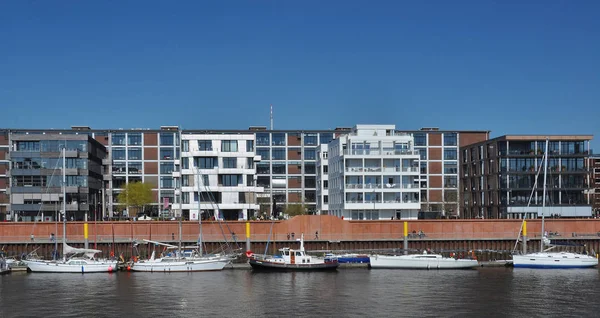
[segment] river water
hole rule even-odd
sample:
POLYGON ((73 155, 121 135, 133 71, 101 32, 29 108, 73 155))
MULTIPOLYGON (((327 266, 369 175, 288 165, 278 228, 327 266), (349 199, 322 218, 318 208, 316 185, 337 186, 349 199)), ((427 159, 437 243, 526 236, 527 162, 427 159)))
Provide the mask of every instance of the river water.
POLYGON ((242 317, 387 317, 597 317, 600 310, 597 294, 600 283, 599 270, 547 270, 496 268, 480 268, 475 270, 447 271, 341 269, 332 273, 255 273, 249 270, 226 270, 219 272, 179 273, 166 274, 162 273, 66 274, 14 273, 0 277, 0 317, 242 317))

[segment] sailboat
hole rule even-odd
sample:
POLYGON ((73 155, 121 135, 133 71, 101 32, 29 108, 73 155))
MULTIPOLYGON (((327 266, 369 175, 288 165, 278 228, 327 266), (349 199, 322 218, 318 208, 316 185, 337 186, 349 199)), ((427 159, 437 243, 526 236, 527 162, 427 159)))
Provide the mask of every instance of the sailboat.
POLYGON ((63 200, 62 204, 63 208, 63 235, 62 239, 63 251, 63 259, 50 261, 40 260, 23 260, 30 271, 35 272, 70 273, 112 272, 117 270, 117 260, 99 260, 95 258, 95 255, 103 251, 92 249, 75 248, 66 244, 66 161, 65 156, 66 148, 62 148, 63 166, 62 172, 63 176, 62 189, 63 200))
MULTIPOLYGON (((206 271, 220 271, 235 258, 228 255, 204 255, 202 245, 202 229, 200 207, 200 194, 198 203, 199 217, 199 237, 197 246, 182 247, 182 221, 183 215, 181 214, 179 218, 179 246, 148 240, 144 240, 144 242, 157 245, 164 246, 166 250, 175 250, 175 252, 171 252, 156 259, 156 254, 154 250, 149 259, 135 262, 131 265, 130 270, 144 272, 183 272, 206 271)), ((198 193, 200 193, 200 177, 198 173, 198 193)))
POLYGON ((544 181, 543 188, 542 213, 542 225, 541 232, 543 236, 540 243, 540 251, 521 255, 513 255, 513 265, 517 268, 554 268, 558 269, 571 268, 590 268, 598 265, 598 259, 593 256, 569 252, 549 252, 556 246, 552 246, 548 249, 544 249, 544 245, 551 245, 550 240, 546 237, 544 229, 545 222, 544 213, 546 202, 546 187, 548 156, 548 147, 549 141, 547 137, 546 141, 544 157, 544 181))

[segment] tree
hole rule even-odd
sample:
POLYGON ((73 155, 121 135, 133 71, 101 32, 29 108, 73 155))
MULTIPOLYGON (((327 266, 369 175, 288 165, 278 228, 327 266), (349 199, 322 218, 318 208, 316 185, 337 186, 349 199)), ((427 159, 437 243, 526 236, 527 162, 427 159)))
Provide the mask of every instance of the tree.
POLYGON ((285 211, 287 215, 288 215, 291 217, 299 215, 303 215, 307 214, 307 212, 305 206, 302 204, 288 204, 285 211))
POLYGON ((118 194, 117 199, 118 204, 127 208, 133 208, 135 213, 143 212, 146 205, 148 205, 153 202, 153 196, 152 191, 153 185, 149 183, 134 182, 126 184, 122 187, 122 191, 118 194))

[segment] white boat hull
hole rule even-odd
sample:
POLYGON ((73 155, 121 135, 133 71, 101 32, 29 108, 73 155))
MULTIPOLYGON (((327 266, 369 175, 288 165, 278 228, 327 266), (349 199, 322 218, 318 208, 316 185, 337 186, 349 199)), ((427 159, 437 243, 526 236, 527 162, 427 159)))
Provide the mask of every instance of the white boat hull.
POLYGON ((374 255, 370 257, 370 268, 377 268, 402 269, 467 269, 479 266, 477 260, 471 259, 460 259, 441 257, 430 258, 418 257, 420 255, 406 255, 396 256, 374 255))
POLYGON ((513 255, 513 266, 517 268, 555 268, 559 269, 574 268, 590 268, 598 265, 598 259, 592 256, 574 253, 564 252, 558 253, 543 252, 539 253, 533 253, 522 255, 513 255))
POLYGON ((59 273, 88 273, 111 272, 117 272, 117 261, 92 261, 85 264, 72 264, 60 262, 46 261, 24 261, 27 265, 28 269, 34 272, 59 273))
POLYGON ((207 271, 221 271, 230 261, 226 259, 191 260, 173 261, 163 261, 160 259, 152 261, 143 261, 134 263, 131 267, 131 271, 146 272, 184 272, 207 271))

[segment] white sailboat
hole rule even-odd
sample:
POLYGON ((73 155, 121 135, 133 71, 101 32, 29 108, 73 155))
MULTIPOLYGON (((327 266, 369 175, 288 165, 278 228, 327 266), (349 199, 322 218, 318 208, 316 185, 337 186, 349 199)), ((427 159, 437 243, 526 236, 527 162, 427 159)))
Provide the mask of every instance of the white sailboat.
POLYGON ((478 266, 478 261, 475 259, 471 259, 467 258, 463 259, 459 258, 445 257, 439 254, 428 254, 426 251, 422 254, 400 255, 396 256, 380 255, 374 255, 370 256, 370 262, 369 267, 375 269, 379 268, 394 269, 470 269, 478 266))
POLYGON ((63 239, 63 259, 50 261, 40 260, 23 260, 30 271, 35 272, 70 273, 83 273, 106 272, 112 272, 117 270, 117 260, 99 260, 95 259, 95 255, 102 252, 100 250, 75 248, 70 246, 66 243, 66 170, 65 148, 63 148, 62 152, 63 158, 63 167, 62 171, 63 175, 62 189, 63 199, 62 206, 63 204, 63 239))
POLYGON ((550 252, 556 245, 544 250, 544 245, 550 245, 550 240, 546 237, 544 229, 545 221, 544 214, 544 210, 546 203, 546 181, 547 177, 548 149, 549 139, 546 139, 544 158, 544 180, 543 189, 542 212, 542 225, 541 232, 543 236, 540 243, 540 251, 521 255, 513 255, 513 265, 517 268, 554 268, 558 269, 575 268, 590 268, 598 265, 598 259, 593 256, 583 254, 568 252, 550 252))

